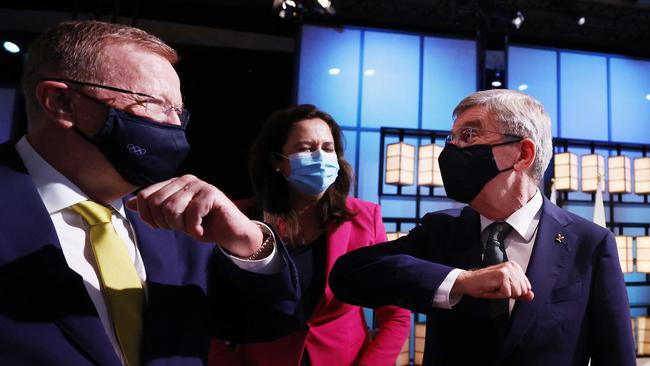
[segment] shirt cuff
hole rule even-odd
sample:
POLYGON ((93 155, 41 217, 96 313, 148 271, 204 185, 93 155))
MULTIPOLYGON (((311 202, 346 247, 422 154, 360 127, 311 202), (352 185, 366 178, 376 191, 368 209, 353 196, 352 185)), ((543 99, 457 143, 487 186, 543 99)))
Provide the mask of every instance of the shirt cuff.
POLYGON ((433 307, 437 308, 446 309, 450 309, 460 301, 462 297, 462 294, 456 294, 452 297, 449 296, 457 278, 464 270, 456 268, 449 272, 447 276, 436 290, 432 302, 433 307))
POLYGON ((261 222, 253 220, 265 233, 269 235, 273 243, 273 248, 271 254, 264 258, 257 260, 250 260, 239 258, 228 253, 218 245, 217 246, 227 258, 229 258, 235 265, 244 270, 260 274, 275 274, 281 272, 283 267, 283 260, 277 249, 276 240, 272 230, 265 224, 261 222))

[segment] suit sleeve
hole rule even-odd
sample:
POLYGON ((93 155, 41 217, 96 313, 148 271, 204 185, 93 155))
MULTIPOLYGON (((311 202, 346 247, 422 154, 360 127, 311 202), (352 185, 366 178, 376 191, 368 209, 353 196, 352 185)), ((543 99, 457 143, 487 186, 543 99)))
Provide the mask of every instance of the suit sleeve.
POLYGON ((239 268, 218 249, 214 250, 214 257, 211 265, 208 290, 213 317, 211 327, 214 338, 237 343, 246 343, 270 341, 289 334, 305 324, 299 308, 300 291, 296 268, 278 234, 275 232, 277 254, 282 257, 281 266, 278 273, 256 273, 239 268))
MULTIPOLYGON (((375 314, 379 322, 379 328, 375 337, 362 356, 359 361, 359 365, 367 365, 388 366, 393 365, 398 355, 401 350, 410 331, 411 319, 411 312, 396 306, 384 306, 376 309, 375 314)), ((377 204, 374 211, 374 243, 386 242, 386 235, 379 206, 377 204)))
POLYGON ((597 255, 592 285, 590 320, 591 328, 589 334, 592 353, 591 358, 591 365, 596 366, 603 365, 612 365, 631 366, 636 365, 636 359, 634 341, 631 326, 628 298, 623 276, 619 262, 615 240, 612 233, 608 232, 597 250, 597 255))
POLYGON ((390 305, 394 305, 421 313, 428 313, 432 311, 432 299, 435 291, 450 271, 451 267, 433 262, 433 257, 429 249, 433 245, 431 235, 436 224, 429 213, 423 220, 423 224, 415 228, 406 236, 396 240, 354 250, 340 257, 334 265, 330 275, 330 286, 334 294, 340 301, 356 305, 374 308, 390 305))

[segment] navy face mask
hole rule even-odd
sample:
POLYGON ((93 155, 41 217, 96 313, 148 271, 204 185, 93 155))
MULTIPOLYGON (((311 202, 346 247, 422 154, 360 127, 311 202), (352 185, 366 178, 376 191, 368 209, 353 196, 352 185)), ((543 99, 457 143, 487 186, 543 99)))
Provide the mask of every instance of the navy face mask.
POLYGON ((106 157, 125 180, 138 187, 142 187, 168 179, 174 176, 177 169, 188 153, 190 148, 185 135, 185 126, 175 125, 158 122, 109 107, 106 120, 101 130, 93 137, 88 137, 75 126, 73 128, 83 137, 96 146, 106 157))
POLYGON ((488 144, 480 144, 472 145, 461 148, 452 143, 447 143, 444 148, 439 157, 439 162, 441 174, 447 196, 457 201, 464 203, 468 203, 476 197, 487 183, 501 173, 513 169, 512 167, 501 170, 498 169, 492 150, 493 147, 519 142, 522 139, 490 145, 488 144))

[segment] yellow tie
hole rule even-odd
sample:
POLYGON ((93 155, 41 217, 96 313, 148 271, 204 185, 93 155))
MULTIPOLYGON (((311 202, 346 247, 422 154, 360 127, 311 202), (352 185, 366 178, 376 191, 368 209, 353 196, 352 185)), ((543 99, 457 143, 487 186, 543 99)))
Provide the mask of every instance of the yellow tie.
POLYGON ((141 365, 140 354, 142 331, 142 316, 144 301, 144 293, 142 284, 124 244, 117 234, 111 220, 111 209, 100 204, 90 201, 84 201, 71 206, 72 210, 79 214, 90 227, 90 241, 99 271, 99 277, 101 281, 116 335, 124 357, 128 366, 137 366, 141 365))

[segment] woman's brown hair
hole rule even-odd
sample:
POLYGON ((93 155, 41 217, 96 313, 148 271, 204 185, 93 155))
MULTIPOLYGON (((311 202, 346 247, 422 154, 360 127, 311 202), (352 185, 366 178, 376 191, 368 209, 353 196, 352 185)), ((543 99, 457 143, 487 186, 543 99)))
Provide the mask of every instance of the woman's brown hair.
POLYGON ((274 160, 281 153, 290 131, 295 123, 309 119, 320 119, 327 123, 333 136, 335 151, 338 157, 339 171, 336 180, 327 190, 318 203, 322 227, 333 224, 337 226, 355 215, 347 209, 346 202, 353 176, 351 166, 344 158, 343 137, 340 127, 330 115, 317 109, 314 105, 304 104, 280 110, 273 113, 263 126, 251 149, 249 171, 254 192, 254 209, 252 213, 255 217, 273 225, 278 229, 283 237, 290 244, 297 245, 302 243, 300 239, 301 233, 297 215, 289 205, 289 187, 286 178, 275 169, 274 160))

